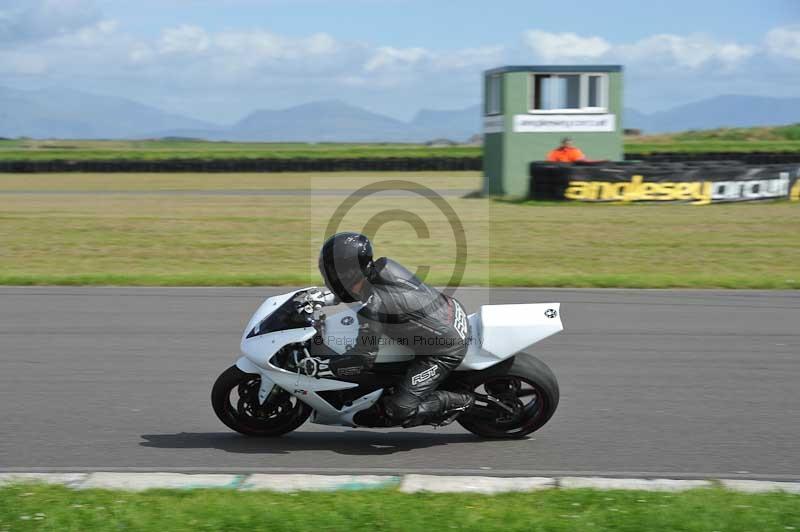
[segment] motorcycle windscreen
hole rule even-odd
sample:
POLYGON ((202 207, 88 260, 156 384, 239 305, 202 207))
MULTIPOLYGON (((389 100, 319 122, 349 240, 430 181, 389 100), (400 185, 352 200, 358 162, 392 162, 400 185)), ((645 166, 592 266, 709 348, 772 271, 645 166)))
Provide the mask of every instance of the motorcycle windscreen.
POLYGON ((253 329, 257 325, 263 320, 274 312, 289 300, 299 293, 314 287, 308 287, 287 293, 267 298, 259 307, 250 319, 242 335, 241 340, 242 350, 244 350, 244 343, 247 339, 249 334, 253 329))

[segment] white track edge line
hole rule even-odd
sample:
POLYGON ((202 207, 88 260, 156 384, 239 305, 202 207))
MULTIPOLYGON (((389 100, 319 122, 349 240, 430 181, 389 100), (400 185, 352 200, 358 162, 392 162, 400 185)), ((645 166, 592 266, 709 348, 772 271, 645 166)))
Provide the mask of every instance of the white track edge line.
POLYGON ((651 478, 574 476, 528 476, 494 477, 486 475, 435 475, 425 474, 381 475, 259 474, 204 473, 200 474, 165 472, 140 473, 96 471, 76 473, 0 472, 0 486, 28 482, 40 482, 63 485, 75 489, 113 489, 134 491, 157 488, 184 489, 216 488, 238 490, 302 491, 353 490, 395 488, 407 493, 420 492, 479 493, 488 494, 512 491, 528 491, 546 489, 570 489, 589 488, 605 490, 614 489, 652 491, 680 491, 700 488, 721 487, 728 490, 746 493, 785 492, 800 495, 800 482, 763 481, 737 478, 679 479, 656 477, 651 478))

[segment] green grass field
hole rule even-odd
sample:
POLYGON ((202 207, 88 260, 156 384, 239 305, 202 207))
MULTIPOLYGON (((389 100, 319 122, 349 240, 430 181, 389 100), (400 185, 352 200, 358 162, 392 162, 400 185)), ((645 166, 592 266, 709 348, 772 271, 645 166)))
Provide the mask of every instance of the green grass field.
MULTIPOLYGON (((599 205, 548 203, 517 203, 461 198, 461 191, 479 188, 479 173, 297 174, 0 174, 0 284, 206 285, 320 284, 315 257, 332 215, 346 198, 340 192, 388 179, 406 178, 442 191, 462 224, 467 243, 467 260, 462 284, 503 286, 796 288, 800 287, 800 205, 787 202, 701 206, 673 205, 599 205), (284 191, 279 195, 258 194, 264 190, 284 191)), ((429 266, 428 281, 442 285, 450 279, 457 249, 450 221, 433 203, 419 197, 378 195, 359 202, 343 219, 339 229, 363 230, 371 219, 377 251, 412 266, 429 266), (402 213, 411 211, 423 221, 430 234, 417 236, 402 213), (387 216, 394 220, 377 228, 387 216)))
POLYGON ((119 160, 205 159, 300 158, 429 157, 435 156, 448 157, 475 157, 481 155, 481 148, 477 146, 462 146, 430 147, 414 144, 287 143, 251 143, 166 140, 138 141, 7 140, 0 142, 0 160, 56 160, 60 159, 81 160, 119 160))
POLYGON ((789 151, 800 151, 800 124, 786 126, 743 128, 725 128, 710 130, 695 130, 678 133, 625 138, 625 153, 638 154, 665 152, 739 152, 762 151, 766 152, 789 151))
POLYGON ((93 490, 81 491, 37 485, 18 485, 0 489, 0 532, 39 530, 91 532, 103 530, 159 531, 236 530, 305 531, 430 531, 434 530, 517 531, 631 531, 735 532, 739 531, 782 532, 800 529, 800 496, 779 493, 748 495, 713 489, 674 493, 624 491, 558 490, 489 496, 461 494, 422 494, 408 495, 388 490, 328 493, 311 492, 288 494, 213 490, 179 491, 155 490, 142 493, 93 490))
MULTIPOLYGON (((96 140, 0 140, 0 160, 120 160, 205 159, 247 158, 300 158, 427 157, 477 157, 483 153, 480 146, 460 146, 432 147, 416 144, 299 143, 215 142, 179 140, 106 141, 96 140)), ((754 128, 735 128, 633 137, 626 137, 625 152, 631 154, 640 154, 665 152, 800 151, 800 125, 754 128)))

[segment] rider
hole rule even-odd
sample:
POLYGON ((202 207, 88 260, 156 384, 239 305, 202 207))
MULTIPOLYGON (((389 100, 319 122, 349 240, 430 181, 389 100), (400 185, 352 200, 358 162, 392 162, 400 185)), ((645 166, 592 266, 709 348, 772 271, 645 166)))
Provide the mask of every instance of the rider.
POLYGON ((372 245, 366 236, 351 231, 332 235, 323 245, 319 259, 319 268, 326 285, 341 302, 349 303, 359 301, 365 304, 359 312, 359 335, 357 343, 342 356, 333 358, 329 364, 330 372, 341 377, 357 375, 372 368, 381 341, 387 338, 412 348, 416 355, 395 393, 383 398, 382 407, 392 425, 411 426, 446 423, 473 405, 474 394, 436 390, 450 372, 458 366, 466 354, 470 333, 467 315, 458 301, 423 283, 401 265, 386 257, 373 260, 372 245))

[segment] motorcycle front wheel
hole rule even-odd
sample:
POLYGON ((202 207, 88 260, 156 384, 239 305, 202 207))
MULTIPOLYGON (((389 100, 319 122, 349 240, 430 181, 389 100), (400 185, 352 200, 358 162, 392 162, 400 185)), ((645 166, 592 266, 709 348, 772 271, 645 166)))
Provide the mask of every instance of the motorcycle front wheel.
POLYGON ((263 405, 259 404, 258 396, 261 380, 260 375, 245 373, 234 364, 218 377, 212 389, 211 399, 214 411, 219 419, 227 426, 235 431, 250 436, 274 437, 293 431, 305 422, 311 413, 311 408, 284 390, 277 388, 272 391, 263 405))
POLYGON ((505 375, 487 375, 486 379, 473 383, 476 396, 476 404, 457 419, 462 426, 474 434, 487 438, 512 439, 522 438, 541 428, 554 414, 559 402, 559 387, 555 376, 550 368, 543 362, 534 356, 524 353, 517 354, 510 369, 505 375))

